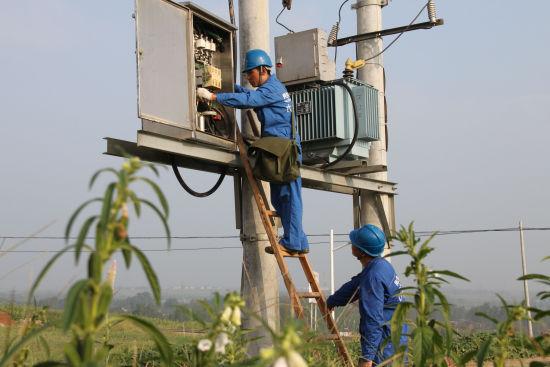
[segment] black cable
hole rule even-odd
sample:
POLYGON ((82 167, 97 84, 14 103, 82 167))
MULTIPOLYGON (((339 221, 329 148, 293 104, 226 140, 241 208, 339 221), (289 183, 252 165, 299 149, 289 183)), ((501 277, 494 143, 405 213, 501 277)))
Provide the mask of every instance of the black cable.
POLYGON ((176 162, 175 156, 172 156, 172 160, 171 164, 175 175, 178 181, 184 190, 193 196, 202 198, 209 196, 215 192, 220 186, 224 179, 226 175, 225 173, 221 173, 217 181, 213 187, 209 190, 204 192, 199 192, 195 191, 188 186, 183 179, 177 167, 176 162))
POLYGON ((278 21, 278 20, 280 16, 286 8, 286 7, 283 6, 282 10, 279 13, 276 18, 276 23, 283 27, 284 28, 291 33, 294 33, 294 31, 290 29, 283 24, 278 21))
POLYGON ((336 80, 328 84, 339 85, 345 88, 349 94, 351 99, 354 112, 354 132, 352 140, 343 154, 333 161, 325 164, 321 167, 323 170, 337 163, 346 157, 352 149, 356 142, 358 134, 359 126, 359 118, 358 111, 352 90, 343 80, 336 80))
MULTIPOLYGON (((337 41, 341 19, 341 11, 343 7, 349 0, 344 0, 346 1, 343 1, 339 8, 338 15, 338 21, 336 24, 336 30, 335 37, 335 41, 337 41)), ((338 46, 336 42, 335 49, 334 61, 335 65, 337 61, 337 54, 338 46)))

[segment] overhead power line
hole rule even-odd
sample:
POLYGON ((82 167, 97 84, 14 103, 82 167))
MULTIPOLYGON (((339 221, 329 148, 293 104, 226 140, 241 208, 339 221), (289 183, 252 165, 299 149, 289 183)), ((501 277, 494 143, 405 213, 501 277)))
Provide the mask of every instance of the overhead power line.
MULTIPOLYGON (((414 232, 419 236, 427 236, 435 233, 439 236, 444 235, 473 234, 474 233, 501 232, 519 232, 519 227, 506 227, 504 228, 491 228, 475 229, 453 230, 441 230, 419 231, 414 232)), ((171 240, 213 239, 239 239, 239 235, 198 235, 190 236, 171 236, 171 240)), ((65 236, 0 236, 1 239, 30 239, 53 240, 65 240, 65 236)), ((131 240, 150 240, 167 239, 167 236, 131 236, 131 240)), ((550 231, 550 227, 524 227, 522 231, 550 231)), ((308 234, 307 237, 328 237, 330 233, 322 233, 320 234, 308 234)), ((348 236, 348 233, 335 233, 334 236, 348 236)), ((78 237, 68 237, 69 240, 74 240, 78 237)), ((95 237, 86 237, 86 239, 91 240, 95 239, 95 237)))
MULTIPOLYGON (((460 230, 430 231, 414 231, 420 237, 428 236, 436 233, 436 236, 447 235, 473 234, 478 233, 503 232, 519 232, 519 227, 509 227, 505 228, 472 229, 460 230)), ((234 249, 242 249, 242 246, 212 246, 207 247, 148 249, 143 249, 140 251, 147 252, 194 251, 204 251, 234 249)), ((230 235, 218 235, 216 236, 175 236, 170 238, 177 239, 187 240, 194 239, 239 239, 239 236, 230 235)), ((66 237, 58 236, 0 236, 3 240, 8 239, 25 239, 64 240, 66 237)), ((61 250, 0 250, 0 253, 56 253, 61 250)), ((134 240, 143 239, 147 240, 162 239, 167 239, 167 236, 137 236, 131 238, 134 240)), ((524 227, 522 231, 550 231, 550 227, 524 227)), ((321 241, 319 242, 310 242, 311 245, 329 244, 329 242, 321 241)), ((308 237, 316 237, 329 236, 329 234, 313 234, 308 237)), ((333 242, 340 244, 347 244, 348 240, 339 240, 333 242)), ((333 236, 347 236, 347 233, 340 233, 333 236)), ((76 237, 69 237, 69 239, 76 239, 76 237)), ((94 237, 88 237, 88 239, 94 239, 94 237)), ((86 249, 81 252, 87 252, 86 249)), ((72 250, 68 253, 76 251, 72 250)))

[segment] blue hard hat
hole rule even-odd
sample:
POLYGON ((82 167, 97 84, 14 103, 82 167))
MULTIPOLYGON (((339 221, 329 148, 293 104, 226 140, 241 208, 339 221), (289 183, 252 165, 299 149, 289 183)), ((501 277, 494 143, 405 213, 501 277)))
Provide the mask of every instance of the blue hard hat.
POLYGON ((264 50, 258 49, 253 49, 246 52, 245 59, 245 63, 243 68, 243 72, 249 71, 260 66, 272 67, 272 63, 270 58, 268 54, 264 50))
POLYGON ((384 250, 386 239, 384 232, 380 228, 372 224, 368 224, 361 227, 350 232, 349 237, 351 241, 352 245, 356 247, 363 252, 371 256, 376 257, 380 256, 384 250))

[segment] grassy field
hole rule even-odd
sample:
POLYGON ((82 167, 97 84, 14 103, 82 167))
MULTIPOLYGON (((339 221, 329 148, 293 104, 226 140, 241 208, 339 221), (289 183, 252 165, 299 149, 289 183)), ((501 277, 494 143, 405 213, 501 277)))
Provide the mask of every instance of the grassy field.
MULTIPOLYGON (((116 366, 132 366, 134 359, 139 366, 159 366, 158 355, 151 340, 140 330, 127 322, 116 325, 109 333, 109 340, 114 346, 109 357, 109 365, 116 366)), ((181 322, 158 318, 147 318, 152 322, 162 331, 171 343, 180 366, 185 366, 186 355, 202 336, 198 325, 193 322, 181 322)), ((48 310, 46 314, 46 322, 54 326, 43 335, 48 345, 48 349, 38 340, 31 341, 27 346, 30 351, 28 361, 31 365, 49 358, 59 361, 62 357, 63 346, 70 338, 60 329, 61 317, 61 310, 48 310)), ((331 342, 320 343, 306 343, 306 347, 302 352, 309 365, 324 367, 334 367, 342 365, 331 342)), ((32 312, 27 308, 8 305, 0 305, 0 310, 10 313, 15 323, 10 327, 0 327, 0 347, 3 352, 8 340, 15 338, 20 333, 32 312)), ((485 332, 481 332, 457 337, 453 346, 454 350, 459 353, 463 353, 481 344, 489 335, 485 332)), ((523 341, 518 338, 512 345, 511 357, 515 359, 510 361, 510 366, 521 366, 520 358, 525 362, 530 358, 535 357, 533 353, 523 348, 523 341)), ((355 356, 359 356, 359 341, 356 337, 348 339, 350 352, 355 356)))

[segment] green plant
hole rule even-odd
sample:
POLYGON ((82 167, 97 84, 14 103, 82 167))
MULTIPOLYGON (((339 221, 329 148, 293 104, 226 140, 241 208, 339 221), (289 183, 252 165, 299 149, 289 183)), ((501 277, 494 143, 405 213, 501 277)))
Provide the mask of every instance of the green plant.
MULTIPOLYGON (((138 158, 133 157, 125 161, 120 170, 108 168, 97 171, 91 178, 89 186, 91 188, 98 177, 103 173, 112 173, 116 180, 108 184, 103 196, 86 201, 73 213, 66 227, 65 238, 68 243, 76 219, 84 209, 93 203, 101 203, 99 214, 90 216, 84 221, 74 244, 67 246, 53 257, 45 266, 32 286, 29 296, 31 300, 35 291, 56 260, 69 251, 74 251, 76 264, 84 252, 89 253, 87 264, 87 277, 74 283, 66 296, 62 325, 64 330, 71 333, 71 340, 64 348, 64 362, 44 362, 44 366, 62 365, 75 366, 100 366, 105 365, 112 346, 109 341, 110 328, 120 322, 128 321, 144 331, 154 340, 163 361, 166 365, 172 365, 172 350, 164 335, 149 321, 130 315, 110 317, 108 311, 113 295, 114 271, 104 278, 104 269, 118 251, 122 253, 126 267, 130 267, 133 255, 137 258, 143 268, 156 301, 160 303, 160 288, 157 277, 146 256, 139 248, 132 244, 128 235, 129 217, 128 205, 133 205, 137 216, 141 214, 142 206, 147 206, 157 214, 170 238, 170 232, 167 224, 168 204, 159 187, 149 178, 136 175, 144 167, 150 168, 158 177, 158 171, 153 165, 141 162, 138 158), (138 196, 129 186, 137 182, 143 182, 153 189, 162 207, 162 211, 153 203, 138 196), (88 234, 95 224, 94 246, 87 244, 88 234)), ((0 360, 0 366, 4 366, 11 358, 11 354, 0 360)))
MULTIPOLYGON (((535 280, 548 288, 539 292, 536 296, 542 301, 550 298, 550 276, 541 274, 528 274, 517 279, 519 280, 535 280)), ((530 310, 532 310, 535 315, 533 320, 539 320, 546 317, 550 317, 550 309, 544 310, 534 308, 530 310)), ((550 256, 546 256, 542 261, 550 260, 550 256)))
POLYGON ((463 276, 448 270, 431 270, 425 263, 426 258, 434 249, 428 245, 437 233, 432 234, 426 241, 422 242, 416 237, 412 222, 407 228, 401 227, 395 238, 404 245, 405 250, 392 252, 389 256, 408 255, 411 260, 405 270, 405 276, 413 278, 415 286, 403 287, 400 294, 407 298, 397 306, 391 321, 391 340, 396 352, 395 356, 394 365, 403 365, 407 359, 412 361, 415 366, 447 366, 450 357, 454 359, 451 347, 453 332, 450 322, 450 306, 445 296, 440 289, 443 283, 449 283, 444 277, 458 278, 467 281, 463 276), (408 347, 400 343, 404 324, 406 327, 409 339, 408 347), (410 310, 414 310, 414 320, 407 318, 410 310), (442 316, 441 322, 435 318, 438 314, 442 316))
POLYGON ((506 316, 504 320, 500 321, 482 312, 476 314, 490 321, 495 325, 496 329, 495 333, 489 334, 486 340, 476 348, 469 352, 464 354, 459 363, 463 365, 475 356, 478 366, 483 366, 484 361, 489 358, 489 353, 492 352, 493 365, 496 367, 504 367, 506 361, 510 356, 511 349, 515 335, 514 324, 518 321, 527 319, 527 309, 522 305, 510 305, 499 295, 497 295, 501 303, 506 316))
POLYGON ((14 310, 16 309, 20 320, 15 337, 10 336, 15 328, 15 326, 10 324, 5 329, 6 333, 4 341, 4 356, 0 362, 0 366, 6 355, 11 355, 11 362, 10 367, 19 367, 30 366, 31 348, 25 345, 30 336, 35 336, 44 352, 49 356, 50 350, 45 338, 41 335, 39 335, 39 331, 44 330, 47 322, 47 307, 38 308, 38 307, 31 308, 16 307, 12 304, 10 307, 10 315, 15 314, 14 310))
POLYGON ((293 322, 288 322, 280 333, 276 332, 267 325, 267 323, 263 322, 264 326, 269 330, 272 336, 273 346, 269 348, 265 348, 260 351, 260 361, 257 363, 261 366, 265 366, 269 365, 275 367, 307 367, 307 363, 297 349, 302 346, 303 343, 298 331, 300 330, 299 325, 293 322))
MULTIPOLYGON (((545 286, 547 288, 537 293, 537 297, 542 301, 550 299, 550 276, 541 274, 529 274, 517 279, 519 280, 535 280, 545 286)), ((547 335, 538 335, 531 341, 531 345, 538 355, 545 356, 550 355, 550 335, 546 334, 547 335)), ((536 308, 531 308, 530 311, 534 313, 533 319, 537 321, 550 316, 550 309, 545 310, 536 308)), ((539 362, 531 362, 532 367, 540 366, 539 362)), ((550 256, 546 256, 542 261, 550 260, 550 256)))
POLYGON ((238 362, 241 362, 247 359, 246 348, 246 342, 243 332, 240 327, 241 323, 241 310, 245 304, 241 297, 233 292, 226 295, 222 301, 221 296, 216 293, 212 304, 206 301, 199 301, 208 316, 208 320, 200 317, 190 309, 187 310, 193 320, 197 321, 206 334, 192 346, 184 356, 184 362, 188 363, 193 366, 206 367, 224 365, 234 365, 238 362))

